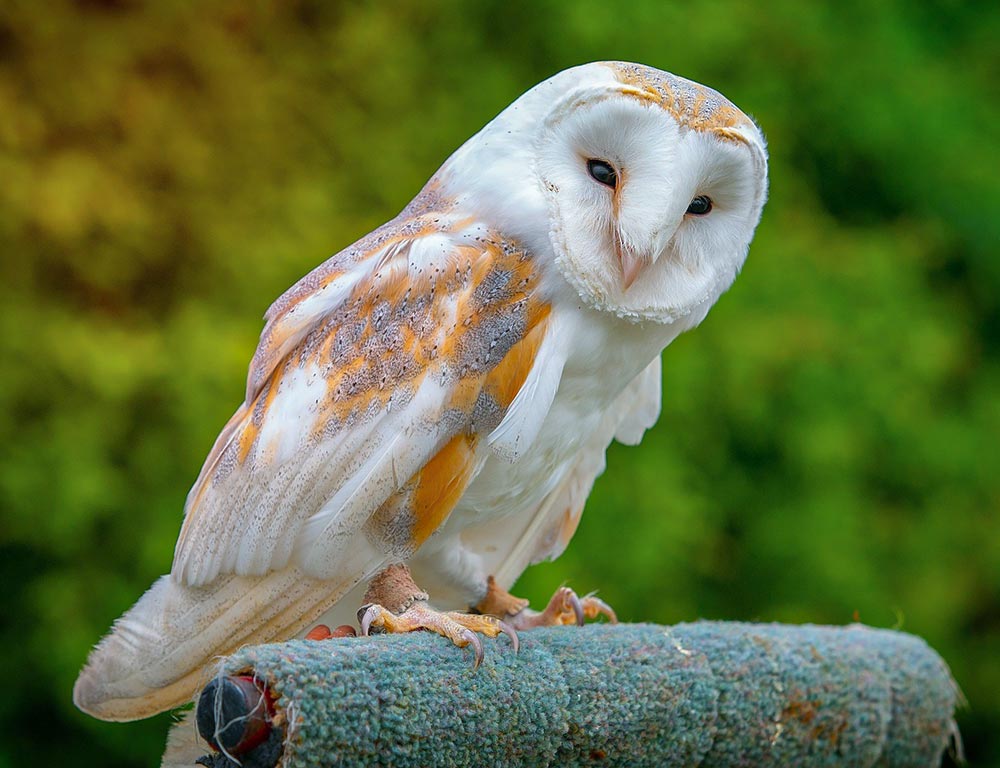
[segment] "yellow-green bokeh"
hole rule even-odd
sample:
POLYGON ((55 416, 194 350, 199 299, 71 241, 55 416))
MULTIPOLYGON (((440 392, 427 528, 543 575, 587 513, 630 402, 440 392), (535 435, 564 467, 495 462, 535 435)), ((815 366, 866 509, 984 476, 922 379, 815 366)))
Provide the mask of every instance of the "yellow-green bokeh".
POLYGON ((156 765, 168 719, 128 725, 100 724, 73 709, 69 690, 90 646, 170 562, 185 494, 216 434, 242 396, 245 373, 267 304, 300 275, 401 209, 446 156, 522 91, 562 68, 597 58, 636 60, 708 83, 756 117, 770 140, 772 193, 744 272, 702 326, 666 350, 663 417, 639 448, 614 447, 566 556, 526 573, 519 591, 540 602, 564 579, 583 592, 598 588, 624 618, 672 622, 703 617, 897 626, 924 636, 947 658, 972 705, 960 718, 973 765, 1000 765, 1000 292, 999 5, 945 2, 586 2, 196 3, 83 0, 79 2, 9 2, 0 7, 0 562, 6 695, 0 699, 0 768, 34 757, 54 765, 156 765))

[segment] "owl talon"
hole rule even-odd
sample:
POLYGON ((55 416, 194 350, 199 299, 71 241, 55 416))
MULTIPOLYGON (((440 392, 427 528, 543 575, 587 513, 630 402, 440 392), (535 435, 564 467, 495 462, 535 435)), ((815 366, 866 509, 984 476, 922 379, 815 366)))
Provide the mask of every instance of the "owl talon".
POLYGON ((368 604, 359 609, 358 616, 362 636, 386 633, 396 634, 420 630, 432 631, 449 639, 459 648, 471 646, 474 655, 473 669, 478 668, 484 659, 484 647, 479 634, 495 638, 501 633, 509 637, 515 653, 519 650, 519 640, 513 627, 491 616, 453 612, 439 612, 431 608, 423 601, 417 601, 398 615, 378 604, 368 604))
MULTIPOLYGON (((368 605, 362 607, 358 613, 361 635, 365 637, 370 636, 372 624, 380 618, 385 609, 378 605, 368 605)), ((376 626, 376 634, 382 633, 378 630, 384 631, 380 624, 376 626)))
POLYGON ((482 643, 476 634, 471 630, 466 628, 460 635, 465 640, 467 644, 472 646, 474 651, 474 657, 473 670, 477 669, 482 662, 484 657, 484 651, 482 643))
POLYGON ((512 647, 515 654, 519 653, 519 638, 515 629, 509 624, 498 619, 498 624, 501 631, 510 638, 512 647))
POLYGON ((585 620, 584 610, 580 600, 576 593, 569 589, 568 601, 570 604, 574 614, 576 625, 581 627, 584 626, 585 620))
POLYGON ((556 590, 545 609, 538 617, 543 623, 538 625, 565 625, 574 623, 578 626, 583 626, 585 621, 585 611, 581 600, 571 588, 564 586, 556 590))
POLYGON ((553 626, 574 624, 582 627, 586 620, 591 620, 603 615, 611 623, 618 623, 616 613, 607 603, 590 593, 581 599, 571 588, 563 586, 556 590, 545 609, 538 612, 525 607, 507 618, 512 629, 524 630, 542 626, 553 626))
POLYGON ((618 621, 616 613, 610 605, 595 596, 593 592, 582 598, 583 613, 587 619, 594 619, 601 615, 607 618, 609 623, 617 625, 618 621))

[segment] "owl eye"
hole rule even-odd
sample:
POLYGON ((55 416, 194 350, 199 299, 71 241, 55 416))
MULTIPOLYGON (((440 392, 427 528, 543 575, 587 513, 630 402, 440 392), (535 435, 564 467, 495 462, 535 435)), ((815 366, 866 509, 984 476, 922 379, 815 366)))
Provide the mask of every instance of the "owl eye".
POLYGON ((614 168, 608 162, 597 159, 589 159, 587 163, 588 172, 593 179, 613 189, 617 187, 617 174, 614 168))
POLYGON ((713 205, 712 201, 708 196, 700 195, 693 199, 687 209, 686 213, 688 214, 701 216, 709 213, 712 209, 713 205))

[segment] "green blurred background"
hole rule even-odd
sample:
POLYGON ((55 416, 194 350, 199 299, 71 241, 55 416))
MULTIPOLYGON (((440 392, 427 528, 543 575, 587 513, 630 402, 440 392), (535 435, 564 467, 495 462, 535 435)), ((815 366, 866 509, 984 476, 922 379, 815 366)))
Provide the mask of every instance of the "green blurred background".
POLYGON ((646 2, 629 4, 422 0, 405 3, 161 3, 7 1, 0 10, 0 560, 5 695, 0 699, 0 766, 23 765, 26 757, 73 766, 155 765, 169 717, 133 724, 100 724, 73 709, 70 688, 90 646, 170 562, 185 494, 215 436, 242 396, 246 368, 268 303, 300 275, 397 212, 452 151, 525 89, 564 67, 595 59, 634 59, 713 85, 758 119, 771 143, 771 196, 744 272, 701 328, 666 350, 663 417, 639 449, 615 447, 566 556, 528 572, 518 591, 540 602, 564 579, 583 592, 597 588, 625 619, 674 622, 702 617, 797 622, 864 622, 920 633, 947 658, 971 703, 960 719, 972 765, 1000 765, 1000 310, 999 4, 946 2, 646 2))

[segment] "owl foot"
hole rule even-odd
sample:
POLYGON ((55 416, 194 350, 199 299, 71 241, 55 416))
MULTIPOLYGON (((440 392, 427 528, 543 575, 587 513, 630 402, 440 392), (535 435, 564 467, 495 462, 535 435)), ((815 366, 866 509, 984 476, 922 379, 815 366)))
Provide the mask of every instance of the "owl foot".
POLYGON ((449 639, 459 648, 472 647, 474 654, 474 669, 483 661, 484 652, 479 634, 494 638, 503 633, 509 637, 515 654, 520 646, 516 631, 507 623, 494 616, 454 612, 439 612, 427 605, 428 595, 418 588, 404 565, 393 565, 387 567, 373 578, 364 597, 365 603, 357 614, 363 636, 380 633, 402 633, 420 630, 432 631, 449 639))
POLYGON ((575 624, 582 627, 587 619, 592 620, 602 615, 606 617, 610 623, 617 623, 617 617, 613 609, 606 603, 593 595, 588 595, 580 599, 570 587, 560 587, 553 595, 545 609, 539 613, 527 607, 507 620, 515 629, 524 630, 544 626, 554 626, 575 624))
POLYGON ((614 611, 609 605, 592 594, 579 598, 571 588, 563 586, 556 590, 545 609, 539 613, 527 607, 527 601, 514 597, 498 586, 491 576, 488 582, 488 591, 486 597, 475 608, 482 613, 501 617, 516 630, 525 630, 542 626, 553 626, 573 624, 582 626, 586 620, 604 616, 612 623, 617 623, 617 617, 614 611))
POLYGON ((504 632, 509 638, 516 654, 519 647, 519 641, 515 630, 505 622, 491 616, 453 612, 440 612, 429 607, 426 602, 420 601, 414 603, 401 614, 395 614, 379 604, 364 605, 358 614, 362 635, 382 633, 402 633, 420 630, 432 631, 449 639, 459 648, 472 647, 474 654, 473 669, 477 668, 484 658, 484 649, 478 633, 493 638, 504 632))

